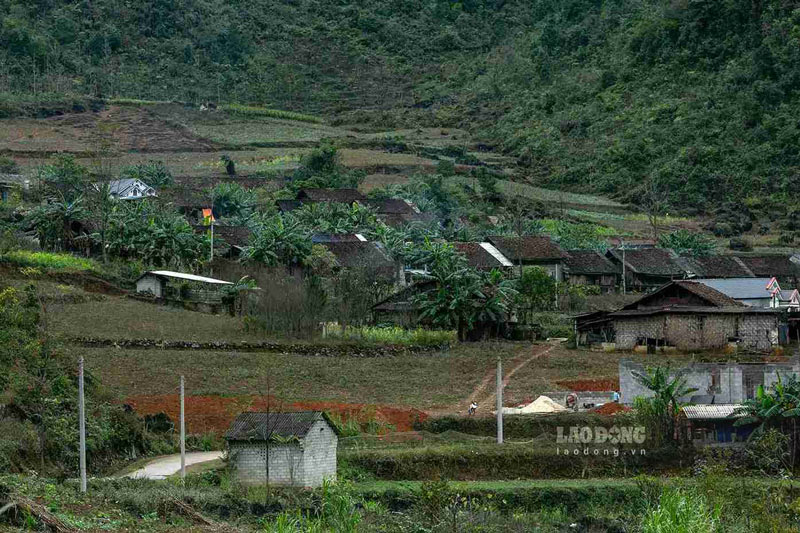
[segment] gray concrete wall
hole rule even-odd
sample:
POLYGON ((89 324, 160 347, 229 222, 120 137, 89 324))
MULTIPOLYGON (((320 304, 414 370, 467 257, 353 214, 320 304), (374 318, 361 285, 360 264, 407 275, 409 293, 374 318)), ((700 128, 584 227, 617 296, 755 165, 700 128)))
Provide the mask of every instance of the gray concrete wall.
MULTIPOLYGON (((270 447, 269 474, 270 483, 278 485, 287 485, 305 487, 320 487, 325 479, 336 480, 338 437, 327 422, 320 420, 313 425, 301 443, 285 444, 272 443, 270 447)), ((264 442, 229 442, 230 462, 233 468, 233 477, 240 483, 247 485, 260 485, 265 483, 265 461, 266 447, 264 442)))
POLYGON ((320 487, 325 479, 336 481, 338 437, 330 426, 324 421, 318 421, 310 429, 304 441, 305 447, 305 453, 303 459, 304 487, 320 487))
POLYGON ((149 292, 158 298, 163 297, 162 284, 159 278, 147 275, 136 282, 136 287, 137 293, 144 293, 149 292))
MULTIPOLYGON (((265 466, 266 444, 262 442, 230 442, 229 447, 230 463, 233 469, 233 478, 243 485, 264 485, 266 476, 265 466)), ((272 443, 270 446, 269 473, 270 484, 283 485, 304 486, 303 457, 304 453, 300 444, 282 444, 272 443)))
MULTIPOLYGON (((715 395, 715 403, 740 403, 753 393, 754 389, 746 390, 745 386, 750 376, 751 386, 760 382, 767 388, 777 381, 779 374, 782 379, 790 375, 800 376, 800 362, 795 361, 784 363, 693 363, 683 368, 675 370, 671 375, 675 376, 679 370, 686 381, 688 387, 698 389, 681 400, 688 402, 691 396, 711 394, 715 395), (718 379, 718 385, 712 389, 715 374, 718 379)), ((654 394, 638 382, 634 377, 634 372, 645 374, 647 370, 645 365, 623 358, 619 364, 619 371, 621 402, 630 405, 636 397, 649 397, 654 394)))

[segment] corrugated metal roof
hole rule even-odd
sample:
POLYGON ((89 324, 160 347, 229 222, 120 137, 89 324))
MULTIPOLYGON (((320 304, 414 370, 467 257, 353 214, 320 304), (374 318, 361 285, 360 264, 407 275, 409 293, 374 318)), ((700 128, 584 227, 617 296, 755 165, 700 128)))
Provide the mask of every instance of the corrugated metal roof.
POLYGON ((480 246, 489 253, 496 259, 505 267, 510 267, 514 265, 494 246, 488 242, 481 242, 480 246))
POLYGON ((692 405, 683 407, 683 412, 687 419, 703 419, 708 420, 734 418, 743 416, 739 414, 733 414, 744 406, 737 404, 714 404, 712 405, 692 405))
POLYGON ((212 284, 233 285, 233 283, 212 278, 177 272, 169 271, 148 271, 139 278, 140 279, 145 276, 149 275, 186 280, 212 284))
POLYGON ((338 435, 338 430, 323 412, 317 411, 302 411, 298 412, 276 413, 252 412, 241 413, 233 422, 225 436, 226 440, 264 440, 278 437, 284 439, 294 437, 298 439, 304 439, 312 427, 317 421, 324 420, 338 435))
POLYGON ((712 278, 710 279, 700 279, 692 280, 697 283, 701 283, 714 289, 734 299, 755 299, 770 298, 770 292, 766 289, 771 278, 728 278, 724 279, 718 278, 712 278))

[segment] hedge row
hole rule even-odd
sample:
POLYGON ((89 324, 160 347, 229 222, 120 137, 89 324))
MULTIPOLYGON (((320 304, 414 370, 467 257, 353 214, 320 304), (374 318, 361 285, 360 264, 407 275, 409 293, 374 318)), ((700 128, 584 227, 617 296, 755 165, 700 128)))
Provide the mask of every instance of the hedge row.
POLYGON ((353 343, 331 344, 263 342, 229 342, 223 341, 201 342, 194 341, 146 339, 114 339, 90 337, 71 337, 67 340, 73 344, 92 348, 109 346, 131 349, 203 350, 276 352, 288 354, 333 357, 392 357, 405 354, 416 354, 437 353, 448 348, 448 345, 378 345, 353 343))
MULTIPOLYGON (((503 430, 505 437, 511 439, 523 439, 536 438, 544 436, 554 439, 560 426, 566 431, 571 427, 603 427, 608 428, 615 425, 633 425, 631 415, 616 415, 612 416, 593 413, 584 413, 566 412, 542 415, 517 415, 504 417, 503 430)), ((495 436, 497 426, 495 417, 472 417, 446 416, 445 417, 429 418, 415 424, 414 429, 436 433, 442 433, 450 431, 482 436, 495 436)))
MULTIPOLYGON (((602 480, 572 481, 565 482, 553 481, 512 483, 485 483, 481 482, 469 483, 451 483, 451 491, 462 496, 483 501, 489 501, 502 512, 515 512, 520 511, 535 512, 544 509, 570 508, 576 514, 591 511, 596 508, 629 507, 642 504, 644 500, 641 486, 631 480, 601 479, 602 480)), ((393 511, 404 511, 420 500, 421 482, 397 482, 381 483, 356 485, 356 489, 365 500, 380 501, 393 511)))
POLYGON ((615 456, 612 449, 606 456, 602 450, 595 455, 593 447, 577 449, 577 454, 566 454, 560 449, 557 454, 555 444, 539 446, 532 444, 508 444, 501 446, 447 446, 401 449, 381 449, 344 451, 340 453, 342 467, 384 480, 428 480, 433 479, 474 480, 555 479, 569 478, 573 479, 639 475, 637 474, 671 471, 692 465, 693 455, 684 450, 668 449, 645 450, 645 455, 631 455, 629 449, 620 450, 620 456, 615 456))

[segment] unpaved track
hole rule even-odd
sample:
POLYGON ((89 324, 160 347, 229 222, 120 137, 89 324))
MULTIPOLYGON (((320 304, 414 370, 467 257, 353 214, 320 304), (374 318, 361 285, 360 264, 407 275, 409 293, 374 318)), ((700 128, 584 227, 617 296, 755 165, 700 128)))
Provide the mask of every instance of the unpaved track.
MULTIPOLYGON (((146 465, 142 468, 125 475, 124 477, 139 479, 152 479, 150 480, 164 479, 179 472, 180 470, 180 454, 175 454, 156 459, 146 465)), ((222 458, 223 451, 213 451, 211 452, 194 452, 186 454, 186 464, 187 466, 216 460, 222 458)))
MULTIPOLYGON (((463 403, 452 407, 450 411, 455 413, 466 412, 468 406, 473 401, 477 403, 479 407, 479 411, 484 414, 489 413, 496 399, 496 390, 493 390, 492 386, 495 382, 496 376, 496 368, 494 365, 487 372, 480 384, 476 387, 467 399, 463 403)), ((548 354, 562 342, 560 341, 552 341, 546 345, 533 345, 533 354, 527 355, 520 355, 504 363, 503 387, 507 386, 514 374, 532 362, 539 358, 548 354)))

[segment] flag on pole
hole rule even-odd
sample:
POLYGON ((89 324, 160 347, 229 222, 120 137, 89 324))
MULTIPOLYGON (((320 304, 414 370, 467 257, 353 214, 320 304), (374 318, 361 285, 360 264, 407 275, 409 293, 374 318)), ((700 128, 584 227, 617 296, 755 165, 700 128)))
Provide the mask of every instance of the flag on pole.
POLYGON ((213 209, 209 208, 202 209, 203 221, 203 225, 208 226, 212 225, 212 223, 216 221, 213 215, 213 209))

